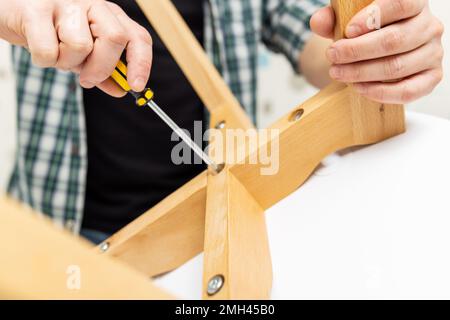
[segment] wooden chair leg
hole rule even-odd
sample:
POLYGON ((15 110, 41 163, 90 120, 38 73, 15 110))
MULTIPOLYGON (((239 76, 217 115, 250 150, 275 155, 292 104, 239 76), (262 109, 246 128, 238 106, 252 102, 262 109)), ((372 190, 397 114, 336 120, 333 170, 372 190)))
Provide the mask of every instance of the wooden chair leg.
POLYGON ((218 175, 209 175, 208 179, 206 213, 205 234, 203 294, 204 299, 269 299, 272 283, 272 270, 264 211, 240 182, 240 181, 226 169, 218 175))

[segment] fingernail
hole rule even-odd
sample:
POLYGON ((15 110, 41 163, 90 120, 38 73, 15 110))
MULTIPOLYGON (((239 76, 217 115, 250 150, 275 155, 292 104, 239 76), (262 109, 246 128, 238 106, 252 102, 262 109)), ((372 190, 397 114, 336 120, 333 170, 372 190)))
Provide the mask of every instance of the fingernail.
POLYGON ((361 35, 362 31, 359 25, 353 24, 349 26, 348 25, 346 32, 346 36, 349 38, 353 38, 358 36, 361 35))
POLYGON ((144 78, 140 77, 136 78, 132 84, 133 89, 135 89, 137 91, 141 91, 145 89, 146 83, 144 78))
POLYGON ((331 78, 336 79, 336 80, 341 78, 342 76, 342 69, 339 67, 334 66, 330 68, 330 73, 329 71, 331 78))
POLYGON ((329 48, 327 51, 327 56, 329 60, 333 63, 334 63, 338 62, 338 57, 339 59, 338 52, 335 48, 329 48))

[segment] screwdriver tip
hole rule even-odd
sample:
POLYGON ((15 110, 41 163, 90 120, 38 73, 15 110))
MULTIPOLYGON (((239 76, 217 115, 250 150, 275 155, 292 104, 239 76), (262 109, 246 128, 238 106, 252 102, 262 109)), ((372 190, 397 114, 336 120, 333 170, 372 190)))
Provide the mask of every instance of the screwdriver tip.
POLYGON ((225 163, 221 163, 223 164, 215 164, 211 166, 214 172, 214 174, 218 174, 222 172, 222 171, 225 167, 225 163))

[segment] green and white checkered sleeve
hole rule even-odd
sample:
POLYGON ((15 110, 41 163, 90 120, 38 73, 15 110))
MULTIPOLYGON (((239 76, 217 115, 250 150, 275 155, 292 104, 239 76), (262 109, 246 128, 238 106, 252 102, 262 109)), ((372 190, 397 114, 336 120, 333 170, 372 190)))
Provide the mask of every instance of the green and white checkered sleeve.
POLYGON ((297 73, 299 69, 298 63, 299 56, 305 44, 312 34, 310 28, 310 18, 317 10, 329 4, 330 0, 263 0, 263 5, 262 38, 267 47, 273 51, 277 52, 284 53, 291 63, 297 73))

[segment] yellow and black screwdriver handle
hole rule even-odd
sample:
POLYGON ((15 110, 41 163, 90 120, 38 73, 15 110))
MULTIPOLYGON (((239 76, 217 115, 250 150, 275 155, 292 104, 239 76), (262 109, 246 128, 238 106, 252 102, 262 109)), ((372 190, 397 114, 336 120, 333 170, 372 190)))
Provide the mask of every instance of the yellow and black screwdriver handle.
POLYGON ((136 100, 137 106, 142 107, 148 104, 154 97, 154 92, 149 88, 147 88, 141 92, 137 92, 133 91, 128 83, 127 76, 127 68, 126 64, 121 61, 119 61, 116 67, 111 76, 111 77, 123 90, 132 95, 136 100))

